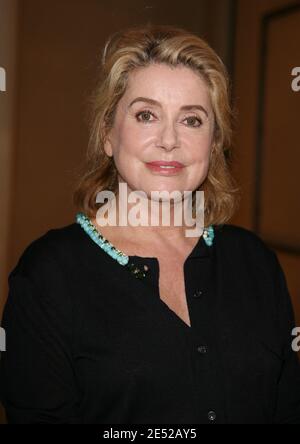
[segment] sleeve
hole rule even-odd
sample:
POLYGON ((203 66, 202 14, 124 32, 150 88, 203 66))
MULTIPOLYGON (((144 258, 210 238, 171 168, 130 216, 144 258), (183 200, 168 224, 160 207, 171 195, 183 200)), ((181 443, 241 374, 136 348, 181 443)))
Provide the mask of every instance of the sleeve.
POLYGON ((49 261, 39 260, 37 265, 27 261, 26 267, 18 265, 9 277, 9 292, 4 311, 2 325, 6 333, 6 351, 2 353, 0 363, 0 399, 6 411, 7 419, 9 424, 63 424, 79 423, 78 401, 72 356, 71 331, 71 311, 68 304, 61 271, 57 271, 49 261))
POLYGON ((283 340, 283 351, 284 361, 280 379, 278 383, 277 402, 276 410, 274 416, 274 424, 300 424, 300 365, 297 350, 293 349, 292 344, 295 337, 291 335, 295 325, 295 318, 292 304, 285 276, 278 259, 274 253, 275 260, 276 286, 276 291, 278 295, 278 317, 280 333, 283 340))

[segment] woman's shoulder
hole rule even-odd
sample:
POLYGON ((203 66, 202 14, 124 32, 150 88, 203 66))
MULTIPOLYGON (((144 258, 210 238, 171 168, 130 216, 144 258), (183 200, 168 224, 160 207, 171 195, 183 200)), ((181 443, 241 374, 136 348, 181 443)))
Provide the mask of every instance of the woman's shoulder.
POLYGON ((252 237, 260 239, 260 237, 256 234, 254 230, 249 229, 240 225, 225 223, 227 224, 214 225, 214 228, 216 232, 221 233, 226 233, 227 236, 231 236, 238 237, 236 236, 247 238, 252 237))
POLYGON ((20 254, 16 264, 9 276, 11 276, 17 273, 26 274, 34 270, 35 274, 42 273, 45 269, 49 270, 51 264, 55 264, 57 266, 72 262, 72 260, 81 248, 79 246, 82 241, 82 231, 77 223, 73 223, 62 227, 52 228, 30 241, 20 254))
POLYGON ((215 234, 216 244, 225 253, 238 260, 242 257, 244 260, 248 259, 250 263, 254 261, 257 263, 273 262, 276 254, 266 240, 252 230, 235 224, 224 224, 215 226, 215 234))
POLYGON ((232 224, 223 224, 214 226, 215 234, 221 239, 228 242, 232 242, 237 245, 239 242, 243 242, 243 244, 247 244, 256 247, 264 248, 266 247, 268 248, 266 243, 260 235, 253 230, 238 225, 232 224))

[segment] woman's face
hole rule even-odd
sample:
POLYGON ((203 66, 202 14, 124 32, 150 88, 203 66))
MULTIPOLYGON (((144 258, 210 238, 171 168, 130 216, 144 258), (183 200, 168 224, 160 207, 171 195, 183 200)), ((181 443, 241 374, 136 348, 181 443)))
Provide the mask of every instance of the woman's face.
POLYGON ((129 193, 133 191, 144 191, 149 199, 151 191, 193 191, 201 185, 207 176, 214 129, 214 118, 208 89, 205 82, 189 68, 182 66, 172 68, 163 64, 154 64, 148 67, 137 69, 129 74, 128 84, 125 93, 119 102, 116 111, 114 125, 109 134, 104 147, 106 154, 113 157, 119 176, 119 181, 127 183, 129 193), (154 170, 146 164, 154 161, 177 161, 184 165, 178 170, 164 169, 154 170))

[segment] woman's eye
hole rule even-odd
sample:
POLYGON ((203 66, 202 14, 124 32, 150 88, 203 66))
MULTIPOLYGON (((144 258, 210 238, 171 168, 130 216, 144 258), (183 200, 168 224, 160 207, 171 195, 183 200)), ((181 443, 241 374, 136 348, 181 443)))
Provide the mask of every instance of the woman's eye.
POLYGON ((146 110, 148 111, 143 111, 136 114, 136 117, 138 121, 144 122, 148 123, 146 122, 150 121, 151 116, 155 116, 154 115, 151 111, 146 110), (143 118, 144 117, 142 116, 146 116, 146 118, 143 118), (139 117, 143 117, 141 118, 139 117))
POLYGON ((196 127, 200 127, 202 124, 202 120, 195 116, 191 116, 184 119, 190 122, 189 125, 190 126, 196 127), (200 124, 195 125, 194 123, 195 121, 199 123, 200 124))
MULTIPOLYGON (((151 122, 151 116, 155 117, 153 113, 149 110, 145 110, 138 113, 136 115, 137 120, 144 123, 151 122)), ((194 127, 196 128, 201 126, 203 121, 196 116, 191 116, 183 119, 189 121, 188 126, 194 127), (197 123, 198 121, 198 124, 194 124, 197 123)))

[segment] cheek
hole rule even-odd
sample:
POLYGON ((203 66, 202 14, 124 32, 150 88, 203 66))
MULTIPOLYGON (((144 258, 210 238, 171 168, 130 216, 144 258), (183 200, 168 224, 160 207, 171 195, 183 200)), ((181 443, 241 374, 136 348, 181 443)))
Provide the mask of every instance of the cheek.
POLYGON ((122 137, 122 133, 119 133, 117 139, 115 139, 113 149, 114 156, 114 160, 117 166, 119 166, 124 163, 128 162, 128 156, 132 155, 132 146, 133 146, 127 134, 127 137, 122 137))
POLYGON ((142 147, 145 143, 147 139, 145 133, 140 131, 133 125, 127 124, 122 127, 119 132, 118 137, 118 148, 120 156, 124 157, 136 155, 141 152, 142 147))
POLYGON ((209 163, 210 158, 210 154, 212 146, 212 140, 210 135, 203 135, 203 137, 198 138, 189 146, 191 146, 191 150, 190 151, 193 162, 198 163, 209 163))
POLYGON ((205 180, 208 174, 210 165, 210 157, 209 152, 205 154, 203 152, 199 157, 199 153, 195 158, 189 170, 189 174, 188 179, 190 187, 194 190, 195 189, 199 187, 205 180))

